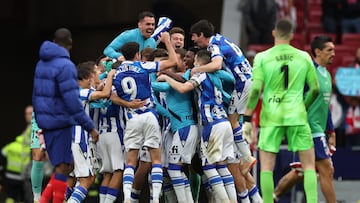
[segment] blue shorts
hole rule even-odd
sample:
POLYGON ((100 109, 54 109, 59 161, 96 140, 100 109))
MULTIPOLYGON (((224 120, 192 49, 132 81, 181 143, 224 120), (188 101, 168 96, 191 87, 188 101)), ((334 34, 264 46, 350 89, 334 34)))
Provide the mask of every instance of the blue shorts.
POLYGON ((330 158, 330 153, 329 148, 327 143, 326 138, 325 136, 323 136, 319 137, 313 138, 314 144, 315 155, 315 159, 316 161, 330 158))
MULTIPOLYGON (((313 138, 314 146, 315 156, 315 160, 317 161, 330 158, 329 148, 327 144, 326 137, 324 136, 319 137, 313 138)), ((300 161, 297 153, 295 153, 294 162, 296 162, 300 161)))
POLYGON ((71 127, 53 130, 43 130, 45 142, 46 144, 46 149, 50 160, 53 166, 56 166, 62 163, 71 164, 73 163, 73 157, 71 147, 73 130, 74 126, 69 126, 71 127))

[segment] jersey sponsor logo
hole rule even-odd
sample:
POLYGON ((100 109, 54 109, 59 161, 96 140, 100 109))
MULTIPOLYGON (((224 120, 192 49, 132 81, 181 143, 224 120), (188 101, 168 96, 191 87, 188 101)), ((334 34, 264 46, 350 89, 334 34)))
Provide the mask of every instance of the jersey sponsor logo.
POLYGON ((269 98, 268 103, 280 103, 281 102, 281 98, 280 97, 276 97, 275 95, 271 98, 269 98))
POLYGON ((179 146, 175 145, 171 148, 171 154, 178 154, 178 147, 179 146))

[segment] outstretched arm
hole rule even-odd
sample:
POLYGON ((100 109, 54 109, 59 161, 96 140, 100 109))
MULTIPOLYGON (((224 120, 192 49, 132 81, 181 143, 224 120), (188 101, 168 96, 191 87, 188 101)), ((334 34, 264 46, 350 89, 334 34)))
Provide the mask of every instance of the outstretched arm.
POLYGON ((181 83, 166 75, 163 74, 158 77, 158 81, 165 81, 169 83, 172 88, 181 93, 184 93, 193 90, 195 87, 192 82, 186 81, 188 82, 182 83, 181 83))
POLYGON ((131 101, 128 101, 124 100, 117 95, 115 91, 113 91, 110 97, 111 101, 115 104, 129 108, 135 109, 143 107, 146 103, 146 102, 139 99, 135 99, 131 101))
POLYGON ((216 56, 218 57, 214 57, 211 62, 201 66, 195 67, 191 70, 191 73, 192 75, 196 73, 203 72, 215 72, 216 70, 220 70, 222 67, 223 58, 220 56, 216 56))

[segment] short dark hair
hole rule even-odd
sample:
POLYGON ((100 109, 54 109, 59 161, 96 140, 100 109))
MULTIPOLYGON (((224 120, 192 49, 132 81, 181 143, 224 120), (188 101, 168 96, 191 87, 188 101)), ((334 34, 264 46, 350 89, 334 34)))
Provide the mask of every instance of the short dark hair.
POLYGON ((287 18, 282 18, 277 21, 275 25, 275 32, 276 30, 277 37, 284 38, 289 38, 291 33, 293 33, 294 29, 294 26, 292 22, 287 18))
POLYGON ((125 43, 121 48, 121 51, 123 55, 126 60, 130 60, 134 59, 135 55, 140 51, 139 48, 140 47, 138 43, 136 42, 129 42, 125 43))
POLYGON ((186 50, 188 51, 190 51, 193 52, 195 55, 199 50, 199 48, 197 47, 192 46, 194 47, 190 47, 186 50))
POLYGON ((117 67, 119 67, 122 63, 122 61, 121 61, 117 60, 119 61, 114 62, 111 67, 113 69, 117 69, 117 67))
POLYGON ((149 11, 145 11, 141 12, 138 16, 138 21, 140 22, 141 21, 146 17, 150 17, 155 18, 155 17, 154 13, 153 13, 149 11))
POLYGON ((149 59, 151 61, 152 61, 156 58, 163 57, 168 57, 168 51, 166 49, 162 48, 158 48, 154 50, 153 51, 149 59))
POLYGON ((103 54, 102 54, 99 56, 98 57, 95 61, 96 65, 100 65, 101 60, 107 56, 103 54))
POLYGON ((174 27, 170 29, 169 34, 171 35, 176 33, 183 34, 181 35, 185 36, 185 32, 184 29, 183 29, 180 27, 174 27))
POLYGON ((77 66, 78 80, 87 79, 89 79, 92 73, 94 73, 94 68, 96 64, 95 61, 84 61, 86 62, 79 63, 77 66))
POLYGON ((213 24, 209 21, 205 19, 202 19, 191 26, 190 31, 190 35, 192 35, 194 33, 200 36, 202 32, 205 38, 206 36, 207 38, 213 36, 215 33, 215 29, 213 24))
POLYGON ((325 48, 325 44, 329 42, 333 42, 332 38, 330 36, 320 35, 318 36, 317 36, 312 40, 311 45, 311 52, 314 57, 316 57, 315 50, 316 49, 324 50, 323 49, 325 48))
POLYGON ((183 48, 176 48, 175 51, 175 53, 180 55, 182 57, 180 58, 184 58, 185 55, 187 50, 183 48))
POLYGON ((199 50, 196 54, 197 60, 201 61, 203 64, 207 64, 207 63, 211 62, 211 52, 205 49, 203 49, 199 50))
POLYGON ((61 46, 66 47, 64 48, 70 49, 72 46, 72 35, 69 29, 65 28, 60 28, 55 31, 53 41, 61 46))
POLYGON ((141 52, 141 56, 142 58, 146 58, 148 61, 151 57, 152 53, 153 53, 154 49, 150 47, 145 47, 141 52))

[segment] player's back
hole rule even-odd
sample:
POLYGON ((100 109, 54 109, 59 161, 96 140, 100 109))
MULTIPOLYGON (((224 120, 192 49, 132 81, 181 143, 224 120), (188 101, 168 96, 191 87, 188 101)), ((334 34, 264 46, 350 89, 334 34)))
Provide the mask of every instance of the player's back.
POLYGON ((213 84, 208 75, 209 73, 202 72, 204 73, 199 73, 192 76, 190 80, 192 80, 199 84, 200 84, 195 90, 198 104, 200 112, 201 120, 202 124, 213 122, 227 118, 226 112, 224 109, 221 91, 219 91, 217 87, 213 84))
POLYGON ((148 71, 143 68, 138 62, 128 62, 126 61, 118 67, 113 84, 116 89, 118 95, 123 99, 127 101, 130 101, 134 99, 138 99, 145 100, 151 98, 151 93, 149 75, 148 71))
POLYGON ((264 91, 261 116, 261 126, 267 126, 304 125, 307 121, 307 115, 304 100, 304 86, 309 77, 309 73, 314 74, 315 69, 311 60, 311 57, 305 52, 286 44, 280 44, 282 45, 277 45, 263 52, 257 54, 254 60, 253 78, 262 80, 264 83, 264 91))
POLYGON ((239 47, 224 36, 219 34, 216 34, 210 38, 209 47, 208 45, 208 50, 212 52, 212 58, 219 56, 223 57, 223 60, 226 66, 227 71, 233 74, 237 82, 236 87, 238 89, 243 89, 243 81, 247 80, 247 79, 251 78, 252 71, 250 63, 244 55, 239 47))
POLYGON ((151 111, 155 112, 155 108, 154 100, 152 96, 152 93, 150 80, 149 73, 159 71, 159 62, 144 62, 134 61, 136 62, 128 61, 124 61, 117 69, 113 82, 113 86, 114 86, 119 97, 127 101, 131 101, 135 99, 139 99, 146 102, 144 106, 136 109, 126 108, 127 118, 130 118, 132 114, 140 114, 151 111))
POLYGON ((224 61, 227 66, 231 69, 241 64, 241 66, 246 66, 246 68, 250 67, 250 65, 248 61, 239 47, 224 36, 219 34, 215 34, 210 40, 209 48, 209 51, 213 51, 213 45, 215 45, 219 48, 220 54, 224 57, 224 61))

